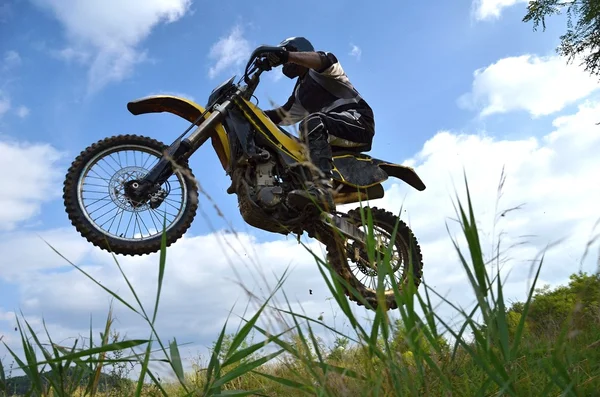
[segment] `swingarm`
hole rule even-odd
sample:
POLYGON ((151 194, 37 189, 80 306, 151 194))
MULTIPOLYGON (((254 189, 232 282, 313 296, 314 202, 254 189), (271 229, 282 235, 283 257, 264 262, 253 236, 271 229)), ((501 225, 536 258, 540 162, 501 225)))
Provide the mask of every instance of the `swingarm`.
POLYGON ((362 230, 339 215, 323 212, 321 216, 321 222, 325 224, 335 232, 339 231, 346 237, 354 240, 363 244, 367 244, 367 236, 362 230))

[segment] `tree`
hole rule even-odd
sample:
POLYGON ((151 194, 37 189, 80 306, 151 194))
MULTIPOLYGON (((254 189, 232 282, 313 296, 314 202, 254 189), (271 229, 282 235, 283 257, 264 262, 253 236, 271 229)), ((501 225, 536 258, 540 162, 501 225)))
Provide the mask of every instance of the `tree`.
POLYGON ((591 74, 600 76, 600 0, 530 0, 528 7, 528 12, 523 19, 523 23, 533 21, 533 28, 535 32, 541 22, 544 32, 546 28, 545 18, 554 14, 560 14, 562 10, 566 9, 567 17, 567 32, 560 37, 561 43, 557 49, 558 54, 566 57, 569 63, 576 59, 582 59, 581 65, 585 65, 585 70, 591 74), (577 21, 574 25, 573 19, 577 21))
MULTIPOLYGON (((526 327, 536 335, 546 334, 554 336, 560 332, 566 321, 570 319, 570 327, 579 330, 597 330, 600 325, 600 273, 588 274, 584 272, 580 272, 571 275, 569 284, 552 289, 548 286, 537 289, 531 301, 526 320, 526 327)), ((516 301, 508 311, 509 333, 513 332, 524 309, 524 303, 516 301)))

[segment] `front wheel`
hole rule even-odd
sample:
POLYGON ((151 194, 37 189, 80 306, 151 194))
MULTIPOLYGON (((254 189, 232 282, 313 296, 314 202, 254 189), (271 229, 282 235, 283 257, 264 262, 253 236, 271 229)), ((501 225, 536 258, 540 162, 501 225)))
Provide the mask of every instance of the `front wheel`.
POLYGON ((160 159, 167 146, 156 140, 138 135, 121 135, 104 139, 86 148, 73 162, 66 175, 63 190, 63 197, 66 211, 72 223, 81 235, 94 245, 117 254, 130 255, 142 255, 160 251, 163 227, 167 236, 167 247, 179 239, 189 228, 195 216, 198 205, 198 189, 193 174, 186 163, 175 168, 173 175, 162 185, 155 199, 161 202, 159 206, 136 202, 129 199, 125 191, 127 182, 133 180, 142 178, 160 159))
MULTIPOLYGON (((362 220, 359 208, 350 211, 343 216, 366 233, 372 233, 375 244, 375 248, 379 253, 379 258, 383 258, 386 252, 391 251, 389 266, 391 273, 384 278, 384 294, 386 309, 396 309, 398 305, 389 276, 393 276, 399 289, 406 288, 409 282, 408 272, 412 270, 413 284, 417 287, 421 284, 423 264, 422 254, 418 242, 411 229, 395 215, 381 208, 363 208, 365 221, 362 220), (366 223, 367 211, 371 211, 372 221, 372 232, 369 232, 366 223), (398 225, 394 241, 391 241, 396 223, 398 225)), ((368 302, 374 310, 378 307, 377 294, 378 272, 379 263, 372 263, 364 244, 350 239, 342 238, 335 232, 328 232, 319 239, 327 246, 327 258, 330 266, 340 276, 368 302)), ((362 304, 351 291, 344 287, 347 296, 361 306, 362 304)), ((375 261, 378 257, 376 252, 375 261)))

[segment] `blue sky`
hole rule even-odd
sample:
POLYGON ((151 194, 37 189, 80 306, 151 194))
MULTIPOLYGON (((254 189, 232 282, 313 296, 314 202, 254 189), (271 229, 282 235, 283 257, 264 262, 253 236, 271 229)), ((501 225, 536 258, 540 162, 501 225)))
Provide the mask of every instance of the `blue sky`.
MULTIPOLYGON (((27 317, 49 316, 57 333, 64 335, 86 327, 90 311, 101 318, 107 309, 107 298, 69 268, 39 241, 39 234, 63 249, 63 253, 108 279, 115 274, 109 261, 74 232, 64 211, 61 198, 62 178, 73 158, 88 145, 107 136, 125 133, 145 134, 167 143, 188 125, 170 114, 133 116, 126 110, 127 101, 155 93, 174 93, 188 96, 203 104, 213 87, 241 70, 249 52, 259 44, 274 44, 289 36, 304 35, 319 49, 336 53, 351 80, 375 110, 376 132, 372 156, 415 166, 429 188, 422 195, 390 181, 383 204, 396 213, 405 199, 411 223, 422 242, 427 268, 432 279, 462 302, 470 302, 460 275, 445 277, 456 267, 445 229, 446 218, 452 215, 452 179, 460 186, 463 165, 473 178, 484 219, 490 220, 501 166, 506 165, 509 177, 506 205, 528 201, 524 214, 503 226, 515 237, 535 233, 539 238, 510 256, 517 258, 513 268, 514 297, 522 297, 526 274, 518 264, 525 263, 559 233, 572 233, 571 252, 559 254, 543 278, 550 283, 563 282, 574 267, 563 267, 564 260, 578 262, 598 211, 589 197, 598 197, 598 188, 585 183, 589 170, 600 166, 592 149, 600 145, 590 116, 598 109, 598 82, 554 54, 559 36, 567 26, 562 18, 552 18, 545 33, 521 22, 527 2, 516 0, 465 0, 437 3, 381 1, 372 6, 342 1, 208 3, 188 0, 117 1, 113 0, 0 0, 0 149, 0 164, 10 164, 9 193, 0 202, 0 232, 3 236, 0 282, 0 331, 11 328, 13 310, 23 309, 27 317), (91 304, 91 295, 99 298, 102 305, 91 304)), ((224 193, 229 183, 209 144, 197 152, 190 164, 204 189, 216 200, 230 222, 245 234, 244 241, 255 250, 275 250, 265 255, 277 271, 292 261, 298 268, 292 287, 300 301, 320 314, 327 293, 310 258, 299 259, 290 241, 245 227, 239 215, 235 198, 224 193), (313 296, 306 296, 308 279, 320 284, 313 296)), ((172 304, 183 298, 195 305, 174 314, 171 323, 177 324, 223 293, 228 268, 205 264, 206 250, 214 249, 212 230, 200 213, 188 234, 190 239, 173 247, 172 304), (199 278, 188 286, 193 298, 175 294, 191 273, 199 278)), ((269 98, 280 104, 286 100, 294 83, 275 71, 265 76, 258 92, 262 107, 269 108, 269 98)), ((144 272, 154 273, 156 257, 124 261, 146 289, 144 272)), ((200 320, 218 325, 233 301, 222 298, 200 320)), ((177 331, 181 336, 201 345, 214 337, 209 328, 199 336, 190 331, 177 331)), ((217 230, 226 225, 204 200, 203 208, 217 230)), ((164 322, 166 333, 178 330, 164 322)), ((124 319, 123 327, 136 327, 124 319)))

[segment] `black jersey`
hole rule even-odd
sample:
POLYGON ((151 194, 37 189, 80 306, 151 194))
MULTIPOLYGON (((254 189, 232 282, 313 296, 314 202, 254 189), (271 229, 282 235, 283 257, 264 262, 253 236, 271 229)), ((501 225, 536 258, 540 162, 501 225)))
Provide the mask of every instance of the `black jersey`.
POLYGON ((292 125, 302 120, 310 114, 317 113, 342 112, 346 110, 353 110, 360 115, 360 121, 369 133, 374 134, 374 118, 372 109, 350 82, 341 65, 333 53, 318 51, 325 65, 319 70, 309 69, 305 75, 297 79, 293 92, 286 103, 279 109, 269 110, 265 112, 274 122, 280 125, 292 125))

